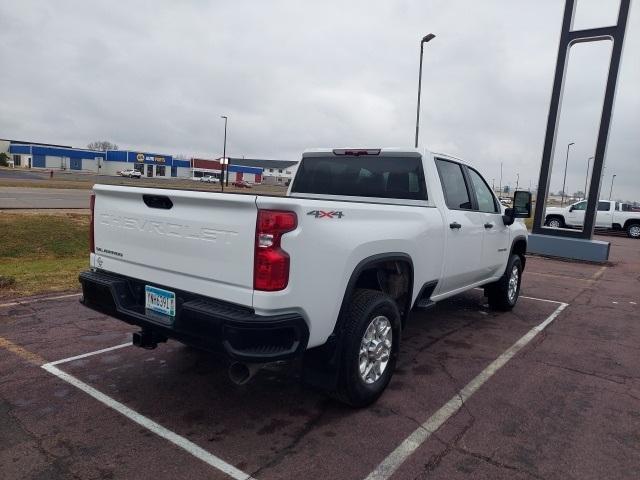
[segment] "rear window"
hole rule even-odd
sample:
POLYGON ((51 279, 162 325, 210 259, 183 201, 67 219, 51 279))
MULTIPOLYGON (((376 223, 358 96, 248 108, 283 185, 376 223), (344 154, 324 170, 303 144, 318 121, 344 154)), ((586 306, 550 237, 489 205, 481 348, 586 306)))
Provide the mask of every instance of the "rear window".
POLYGON ((336 156, 304 157, 301 162, 292 187, 291 193, 370 197, 421 200, 427 200, 427 195, 421 157, 387 156, 376 156, 366 155, 359 156, 340 155, 336 156))

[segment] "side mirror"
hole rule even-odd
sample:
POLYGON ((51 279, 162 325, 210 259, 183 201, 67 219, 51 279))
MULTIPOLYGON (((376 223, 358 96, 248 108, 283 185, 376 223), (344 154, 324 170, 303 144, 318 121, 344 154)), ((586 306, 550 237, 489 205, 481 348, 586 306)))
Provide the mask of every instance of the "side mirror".
POLYGON ((515 191, 513 199, 513 208, 507 208, 503 217, 504 224, 508 226, 514 223, 515 218, 527 218, 531 217, 531 209, 532 197, 530 192, 526 191, 515 191))
POLYGON ((574 211, 574 206, 572 206, 574 205, 570 206, 569 211, 570 212, 574 211))

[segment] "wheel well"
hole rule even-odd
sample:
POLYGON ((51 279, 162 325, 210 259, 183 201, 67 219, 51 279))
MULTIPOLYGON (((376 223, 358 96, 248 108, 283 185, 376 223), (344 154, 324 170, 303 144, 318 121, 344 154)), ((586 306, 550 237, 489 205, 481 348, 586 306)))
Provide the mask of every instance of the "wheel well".
POLYGON ((380 291, 390 296, 396 303, 401 314, 403 321, 408 312, 411 300, 413 277, 412 265, 408 261, 400 260, 387 260, 365 267, 358 276, 354 284, 354 289, 362 288, 380 291))
POLYGON ((545 217, 545 221, 548 221, 549 219, 556 218, 563 222, 564 224, 564 218, 562 215, 558 214, 550 214, 545 217))
POLYGON ((519 238, 513 243, 512 250, 512 254, 516 254, 520 257, 524 271, 526 260, 527 241, 523 238, 519 238))
POLYGON ((631 225, 635 224, 639 224, 640 226, 640 219, 630 219, 626 221, 624 225, 624 229, 626 229, 631 225))

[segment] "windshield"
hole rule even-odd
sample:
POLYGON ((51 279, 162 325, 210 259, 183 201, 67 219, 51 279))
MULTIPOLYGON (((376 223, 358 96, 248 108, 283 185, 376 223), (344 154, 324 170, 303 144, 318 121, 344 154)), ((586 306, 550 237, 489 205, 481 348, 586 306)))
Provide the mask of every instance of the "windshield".
POLYGON ((332 156, 304 157, 301 162, 292 187, 291 193, 314 194, 422 200, 427 200, 427 195, 421 157, 415 156, 364 156, 337 155, 332 156))

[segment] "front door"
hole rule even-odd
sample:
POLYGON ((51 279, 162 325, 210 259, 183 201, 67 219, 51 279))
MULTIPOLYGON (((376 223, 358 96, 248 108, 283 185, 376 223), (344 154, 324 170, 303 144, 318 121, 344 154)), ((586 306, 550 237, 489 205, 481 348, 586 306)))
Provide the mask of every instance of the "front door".
POLYGON ((497 200, 492 193, 490 188, 480 174, 471 168, 467 167, 467 171, 474 191, 478 210, 483 219, 483 227, 484 233, 482 259, 482 263, 486 271, 486 278, 493 277, 503 273, 504 269, 506 268, 505 261, 508 255, 507 251, 509 247, 510 235, 508 227, 504 224, 502 213, 497 200))
POLYGON ((585 213, 587 205, 587 201, 583 201, 577 203, 570 206, 569 211, 566 215, 565 222, 567 225, 576 226, 582 226, 584 223, 585 213))
POLYGON ((146 165, 147 173, 147 177, 153 177, 153 166, 152 164, 148 164, 146 165))
POLYGON ((436 294, 441 294, 463 288, 480 280, 486 275, 481 262, 484 232, 484 219, 482 214, 474 210, 469 187, 467 183, 460 164, 448 160, 436 159, 437 166, 443 189, 447 206, 445 221, 445 255, 442 281, 438 285, 436 294))

